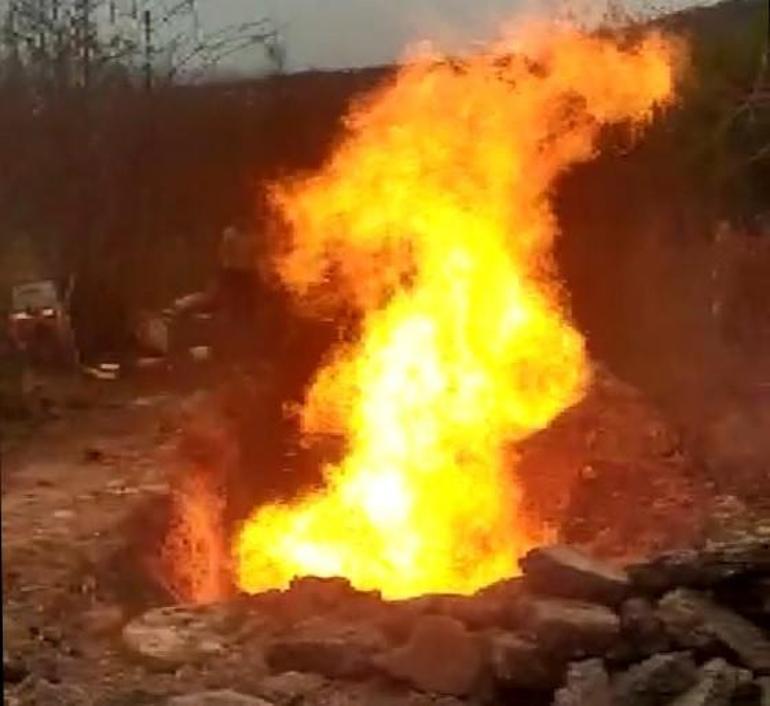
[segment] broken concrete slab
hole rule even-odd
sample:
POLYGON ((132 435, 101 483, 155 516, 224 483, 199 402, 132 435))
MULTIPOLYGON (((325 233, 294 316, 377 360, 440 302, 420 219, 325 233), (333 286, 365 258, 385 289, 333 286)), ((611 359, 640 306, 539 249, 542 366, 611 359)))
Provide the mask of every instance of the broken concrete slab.
POLYGON ((557 685, 560 677, 559 671, 534 641, 524 636, 504 631, 489 631, 485 636, 490 670, 495 681, 506 688, 551 689, 557 685))
POLYGON ((630 580, 626 572, 604 561, 593 558, 573 547, 566 545, 553 545, 533 549, 519 562, 524 574, 526 584, 533 592, 545 595, 616 605, 629 593, 630 580))
POLYGON ((470 632, 460 621, 447 616, 427 615, 419 619, 409 640, 406 644, 376 658, 376 664, 383 672, 394 678, 405 682, 421 691, 458 696, 469 694, 480 681, 484 667, 483 645, 479 636, 470 632))
POLYGON ((233 622, 233 617, 226 606, 199 607, 189 606, 177 606, 154 609, 132 620, 122 630, 122 643, 129 653, 145 662, 149 667, 162 670, 174 669, 182 665, 199 662, 225 652, 229 635, 238 627, 233 622))
POLYGON ((658 604, 656 614, 663 624, 665 632, 674 643, 681 648, 706 650, 714 645, 715 639, 704 624, 699 599, 699 594, 691 589, 679 588, 665 594, 658 604))
POLYGON ((659 613, 670 636, 680 645, 704 649, 716 645, 727 649, 737 657, 743 665, 762 675, 770 674, 770 641, 761 629, 735 612, 716 603, 705 595, 688 589, 677 589, 663 598, 659 605, 659 613))
POLYGON ((614 612, 605 606, 565 599, 549 598, 531 598, 523 602, 518 608, 524 629, 533 634, 544 649, 559 657, 574 657, 599 655, 606 651, 618 640, 620 633, 620 619, 614 612))
POLYGON ((636 564, 626 568, 634 585, 643 590, 662 593, 677 587, 702 588, 710 587, 728 579, 745 574, 770 574, 770 538, 748 536, 740 540, 710 545, 700 550, 686 550, 664 553, 649 561, 636 564))
POLYGON ((303 622, 290 632, 274 637, 265 648, 265 659, 272 672, 280 673, 290 671, 315 673, 332 678, 345 678, 365 676, 373 671, 372 656, 388 647, 385 637, 375 626, 359 623, 341 623, 325 617, 318 617, 303 622))
POLYGON ((701 669, 698 683, 685 693, 675 699, 669 706, 730 706, 733 696, 741 683, 747 683, 751 681, 751 674, 744 670, 740 670, 730 665, 723 659, 715 659, 704 665, 701 669))
POLYGON ((613 706, 613 697, 609 677, 601 659, 592 659, 570 664, 567 673, 565 686, 556 691, 553 706, 613 706))
POLYGON ((613 681, 613 690, 615 702, 624 706, 661 706, 694 686, 698 678, 698 671, 692 655, 688 652, 680 652, 655 655, 616 676, 613 681))
POLYGON ((668 651, 670 643, 665 631, 665 627, 652 602, 645 598, 633 597, 623 602, 620 608, 621 631, 626 642, 636 654, 646 657, 654 654, 668 651))

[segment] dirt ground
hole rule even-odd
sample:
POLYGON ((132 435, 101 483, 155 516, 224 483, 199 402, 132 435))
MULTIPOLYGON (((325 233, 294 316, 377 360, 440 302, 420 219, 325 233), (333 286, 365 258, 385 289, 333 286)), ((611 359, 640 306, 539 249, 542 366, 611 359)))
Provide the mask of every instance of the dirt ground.
MULTIPOLYGON (((104 572, 125 542, 125 523, 143 507, 151 507, 150 498, 167 494, 164 476, 173 431, 164 424, 165 411, 174 401, 167 395, 139 396, 119 387, 114 389, 87 389, 84 394, 91 397, 43 422, 5 427, 2 472, 3 619, 6 703, 85 703, 74 684, 88 684, 108 694, 116 673, 131 682, 132 675, 142 680, 142 676, 125 669, 117 655, 116 633, 127 608, 113 602, 104 572), (9 675, 9 666, 20 673, 9 675)), ((114 577, 120 582, 127 582, 127 576, 114 577)))
MULTIPOLYGON (((163 525, 169 473, 174 466, 180 406, 186 394, 146 386, 77 382, 70 388, 59 386, 59 398, 46 421, 4 427, 2 465, 2 525, 4 696, 7 704, 123 706, 160 703, 166 695, 207 688, 234 688, 265 673, 258 655, 247 665, 224 658, 203 668, 187 665, 174 672, 159 673, 131 658, 121 646, 121 629, 127 619, 150 607, 172 602, 151 580, 135 553, 137 529, 157 534, 163 525)), ((630 547, 631 539, 647 548, 662 549, 676 537, 676 544, 691 542, 713 493, 697 480, 700 473, 648 404, 628 387, 606 378, 590 397, 525 447, 518 471, 540 480, 529 488, 530 503, 573 515, 566 540, 579 542, 589 533, 609 556, 617 546, 630 547), (643 499, 648 513, 627 513, 628 495, 643 499)), ((732 516, 745 514, 739 499, 719 498, 710 506, 732 516)))

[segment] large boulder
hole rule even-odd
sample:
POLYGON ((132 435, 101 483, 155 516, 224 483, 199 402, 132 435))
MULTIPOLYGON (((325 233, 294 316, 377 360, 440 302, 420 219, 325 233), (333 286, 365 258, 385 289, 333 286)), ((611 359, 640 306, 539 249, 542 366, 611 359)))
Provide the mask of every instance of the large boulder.
POLYGON ((557 691, 552 706, 612 706, 612 693, 609 677, 602 661, 598 658, 570 664, 567 673, 565 686, 557 691))
POLYGON ((691 654, 686 652, 656 655, 630 668, 625 672, 616 676, 613 682, 614 702, 623 706, 661 706, 692 687, 698 679, 698 672, 691 654))
POLYGON ((478 684, 482 676, 484 665, 483 645, 479 636, 468 631, 462 623, 447 616, 427 615, 419 619, 409 640, 406 644, 380 656, 376 661, 379 668, 391 677, 405 682, 421 691, 460 696, 471 693, 478 684))
POLYGON ((595 559, 572 547, 565 545, 555 545, 533 549, 521 559, 520 563, 527 585, 534 593, 616 605, 628 592, 630 584, 629 579, 625 572, 604 561, 595 559))
POLYGON ((616 643, 620 634, 620 620, 616 613, 605 606, 572 600, 552 598, 532 598, 522 602, 519 608, 521 621, 525 630, 535 636, 544 649, 560 657, 576 657, 601 655, 616 643))

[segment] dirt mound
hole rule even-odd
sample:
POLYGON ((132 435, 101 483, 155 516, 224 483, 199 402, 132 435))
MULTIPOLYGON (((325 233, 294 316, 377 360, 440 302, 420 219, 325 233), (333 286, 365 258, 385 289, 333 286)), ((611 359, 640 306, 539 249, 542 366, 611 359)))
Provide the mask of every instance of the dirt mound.
POLYGON ((529 513, 556 528, 564 541, 591 545, 594 551, 607 556, 634 556, 691 544, 700 538, 710 495, 706 478, 686 450, 677 431, 643 395, 600 367, 587 397, 556 420, 550 427, 527 440, 519 449, 521 455, 517 469, 525 490, 525 505, 529 513))

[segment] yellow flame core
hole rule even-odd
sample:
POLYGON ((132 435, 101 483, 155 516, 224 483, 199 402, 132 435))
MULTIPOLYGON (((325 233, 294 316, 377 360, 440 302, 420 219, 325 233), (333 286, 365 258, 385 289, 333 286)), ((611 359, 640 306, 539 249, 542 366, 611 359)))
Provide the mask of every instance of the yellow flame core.
POLYGON ((349 136, 318 175, 277 187, 272 194, 291 227, 292 244, 279 266, 284 280, 299 296, 324 289, 364 313, 360 340, 342 349, 318 375, 307 397, 303 418, 305 431, 344 433, 349 453, 339 465, 326 469, 326 487, 290 503, 258 507, 237 536, 234 549, 238 584, 248 593, 286 585, 295 575, 345 576, 359 589, 379 589, 391 599, 432 592, 468 593, 517 572, 517 558, 543 537, 520 517, 520 491, 513 471, 503 465, 503 447, 540 429, 582 396, 591 374, 582 339, 563 313, 550 255, 556 226, 548 198, 555 179, 569 165, 591 157, 600 126, 615 121, 642 123, 672 94, 674 48, 656 33, 628 46, 565 28, 530 30, 526 42, 504 42, 458 63, 425 58, 404 66, 394 81, 357 106, 348 117, 349 136))

